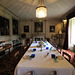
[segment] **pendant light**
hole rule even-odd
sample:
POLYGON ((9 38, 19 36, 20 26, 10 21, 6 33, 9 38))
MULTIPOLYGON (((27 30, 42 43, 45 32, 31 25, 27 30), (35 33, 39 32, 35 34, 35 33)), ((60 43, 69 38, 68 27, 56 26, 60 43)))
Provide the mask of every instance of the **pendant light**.
POLYGON ((36 9, 36 17, 39 18, 43 18, 47 17, 47 9, 45 5, 44 4, 44 0, 39 0, 39 3, 37 8, 36 9))

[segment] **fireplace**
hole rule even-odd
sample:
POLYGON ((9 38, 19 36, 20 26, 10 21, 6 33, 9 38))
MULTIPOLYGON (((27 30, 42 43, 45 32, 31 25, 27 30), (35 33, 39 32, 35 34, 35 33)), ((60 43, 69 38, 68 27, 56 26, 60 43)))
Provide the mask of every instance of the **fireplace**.
POLYGON ((44 39, 45 34, 34 34, 33 36, 33 40, 36 41, 40 41, 44 39))
POLYGON ((35 37, 34 41, 35 39, 35 41, 39 41, 43 40, 43 37, 35 37))

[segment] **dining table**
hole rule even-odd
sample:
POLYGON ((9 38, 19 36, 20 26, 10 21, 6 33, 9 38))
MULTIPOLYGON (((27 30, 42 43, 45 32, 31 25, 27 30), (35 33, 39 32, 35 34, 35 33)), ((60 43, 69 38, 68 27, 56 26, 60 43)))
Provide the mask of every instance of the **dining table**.
POLYGON ((62 55, 58 52, 56 48, 55 48, 47 41, 41 41, 43 42, 39 41, 33 41, 29 48, 28 49, 22 57, 20 61, 18 63, 14 71, 14 75, 25 75, 25 73, 29 71, 33 71, 33 75, 51 75, 50 72, 51 71, 56 71, 57 73, 57 75, 75 75, 75 69, 62 55), (54 59, 53 57, 54 54, 54 59))

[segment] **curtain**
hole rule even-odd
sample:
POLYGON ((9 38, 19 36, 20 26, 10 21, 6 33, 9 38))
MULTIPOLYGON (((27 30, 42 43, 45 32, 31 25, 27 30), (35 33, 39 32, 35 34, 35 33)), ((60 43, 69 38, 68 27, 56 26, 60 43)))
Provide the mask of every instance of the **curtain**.
POLYGON ((64 42, 63 49, 66 49, 67 51, 68 47, 68 37, 69 25, 69 19, 67 19, 66 30, 65 38, 64 42))
POLYGON ((66 30, 65 39, 63 47, 63 49, 68 50, 68 45, 69 35, 68 37, 69 31, 69 20, 70 18, 75 17, 75 7, 74 5, 73 10, 67 17, 66 15, 67 19, 66 30))

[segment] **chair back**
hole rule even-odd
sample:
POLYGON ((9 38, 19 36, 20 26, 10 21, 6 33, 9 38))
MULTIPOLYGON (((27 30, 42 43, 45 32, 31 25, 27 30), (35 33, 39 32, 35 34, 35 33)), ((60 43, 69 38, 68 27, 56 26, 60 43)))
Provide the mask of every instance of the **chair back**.
MULTIPOLYGON (((49 75, 57 75, 57 72, 55 71, 50 71, 49 75)), ((29 71, 24 74, 25 75, 33 75, 33 71, 29 71)))
POLYGON ((19 51, 17 51, 14 55, 14 60, 15 60, 19 61, 19 51))
POLYGON ((26 38, 26 44, 29 44, 30 42, 30 38, 26 38))
POLYGON ((71 56, 67 53, 63 52, 63 55, 65 58, 66 59, 70 62, 71 56))
POLYGON ((61 54, 62 49, 57 49, 60 54, 61 54))
POLYGON ((19 57, 19 51, 18 51, 14 54, 14 58, 19 57))
POLYGON ((50 75, 57 75, 57 72, 56 71, 52 71, 51 70, 50 75))
POLYGON ((16 66, 19 61, 20 57, 19 59, 19 51, 17 51, 14 55, 14 68, 16 66))
POLYGON ((33 71, 29 71, 24 74, 25 75, 33 75, 33 71))

